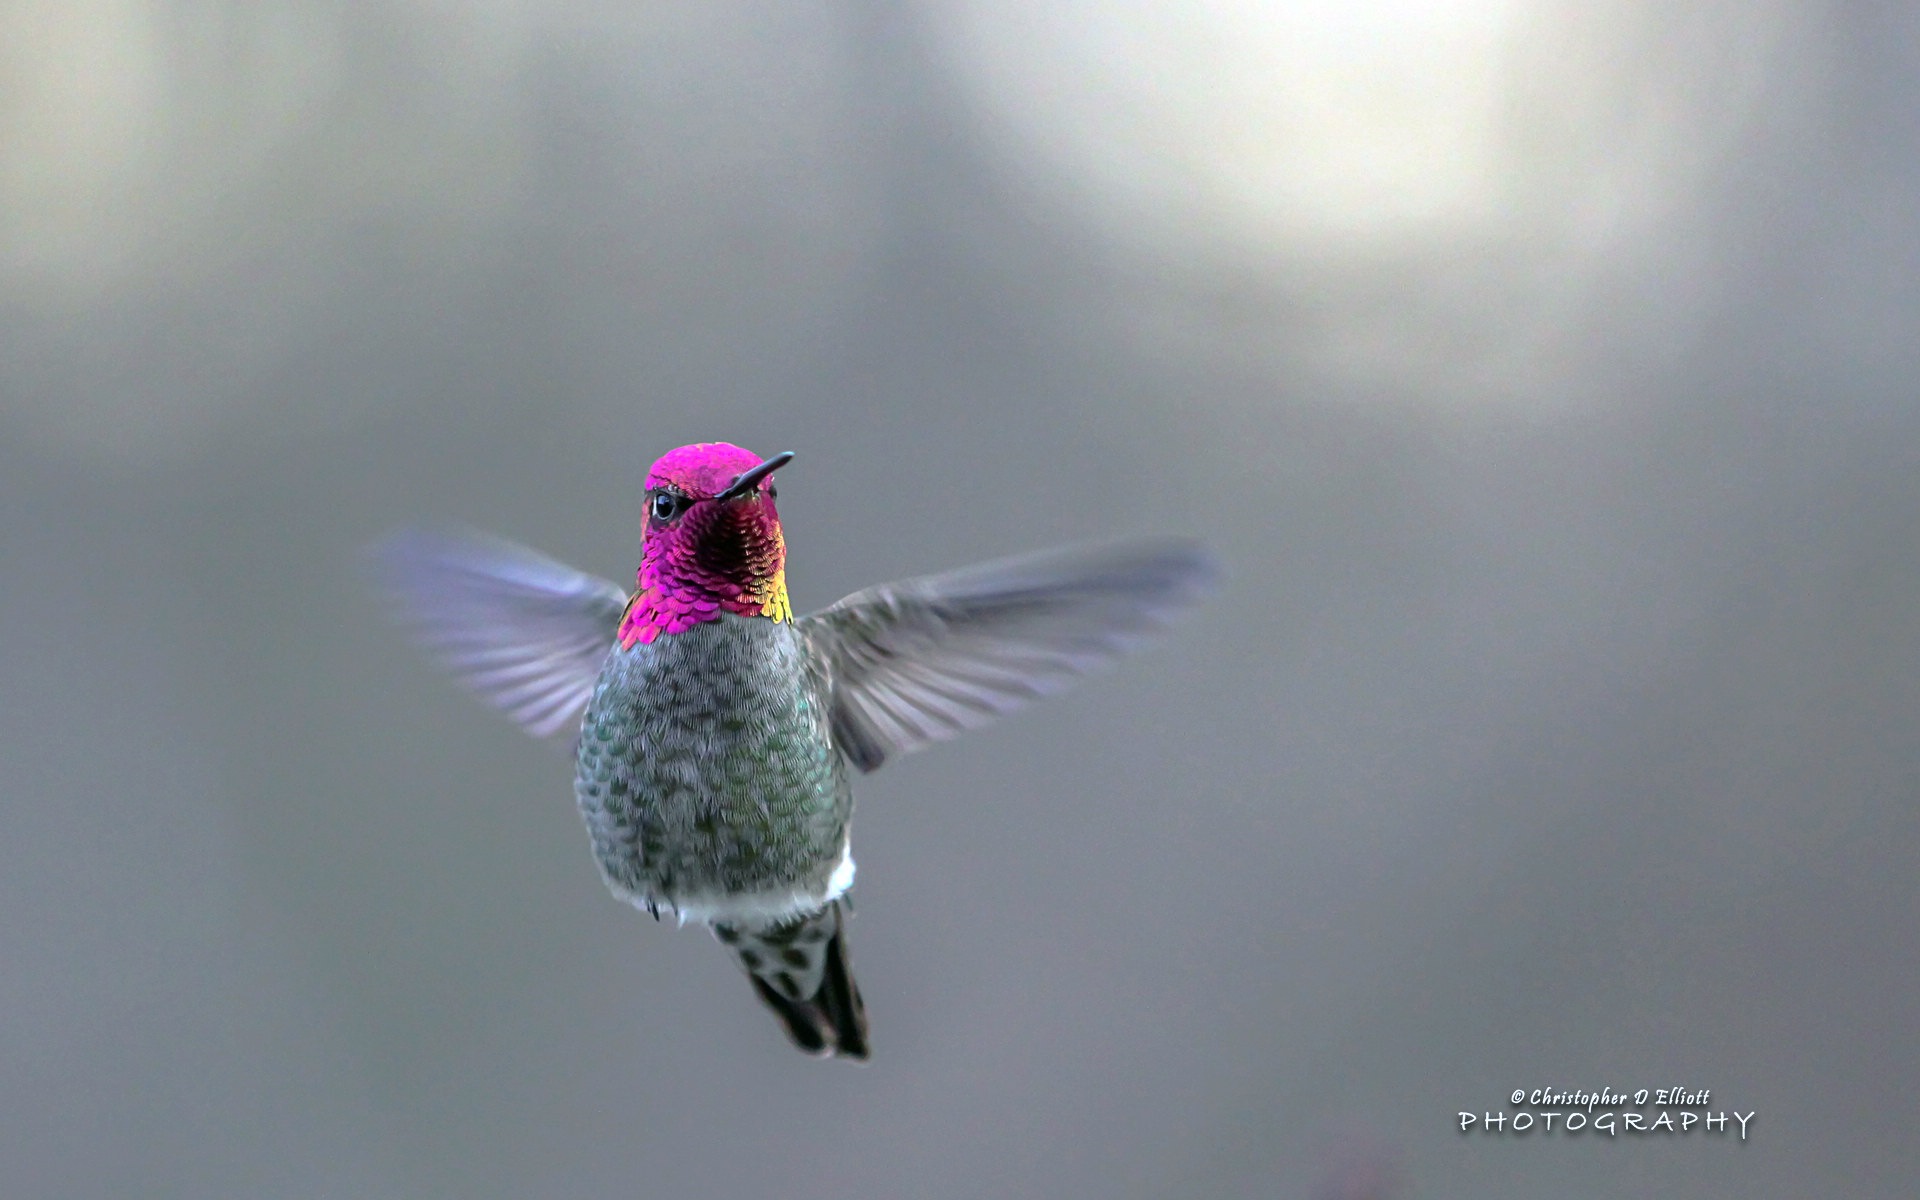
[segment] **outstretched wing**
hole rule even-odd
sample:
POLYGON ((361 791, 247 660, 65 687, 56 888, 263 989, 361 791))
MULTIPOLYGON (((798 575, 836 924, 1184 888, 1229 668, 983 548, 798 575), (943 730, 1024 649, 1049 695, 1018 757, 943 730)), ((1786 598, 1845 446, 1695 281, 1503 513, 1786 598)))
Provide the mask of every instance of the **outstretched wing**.
POLYGON ((534 735, 544 737, 568 730, 579 718, 592 694, 600 667, 613 645, 628 594, 614 583, 578 571, 518 544, 472 532, 446 535, 404 530, 371 547, 376 573, 415 636, 467 685, 534 735))
POLYGON ((1041 695, 1060 691, 1078 677, 1135 647, 1198 596, 1216 573, 1202 545, 1185 540, 1131 542, 1044 552, 866 589, 801 620, 800 628, 830 667, 834 738, 852 763, 870 772, 888 759, 977 728, 1041 695))

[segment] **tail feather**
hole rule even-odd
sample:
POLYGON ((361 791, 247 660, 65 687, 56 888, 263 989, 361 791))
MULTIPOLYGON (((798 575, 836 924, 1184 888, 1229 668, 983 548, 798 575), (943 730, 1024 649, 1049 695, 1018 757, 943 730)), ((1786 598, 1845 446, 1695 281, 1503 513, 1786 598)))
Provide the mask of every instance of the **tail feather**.
POLYGON ((841 903, 837 900, 814 913, 764 925, 716 924, 715 937, 730 947, 748 973, 757 995, 781 1022, 791 1041, 805 1053, 864 1061, 869 1057, 867 1020, 861 995, 852 975, 846 945, 841 903))

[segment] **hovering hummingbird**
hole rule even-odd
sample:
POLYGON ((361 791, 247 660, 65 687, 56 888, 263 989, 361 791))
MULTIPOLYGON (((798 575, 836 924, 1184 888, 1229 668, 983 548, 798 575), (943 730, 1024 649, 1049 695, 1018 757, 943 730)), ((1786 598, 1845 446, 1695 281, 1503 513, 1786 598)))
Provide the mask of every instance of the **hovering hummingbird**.
POLYGON ((725 442, 675 448, 649 470, 637 587, 632 592, 511 543, 483 537, 400 533, 375 549, 377 565, 420 638, 461 679, 537 737, 574 734, 575 796, 603 876, 613 893, 658 918, 663 910, 711 925, 798 1048, 813 1054, 868 1058, 868 1023, 846 950, 844 900, 856 874, 849 841, 852 774, 989 722, 1129 649, 1196 596, 1213 571, 1200 545, 1189 541, 1142 541, 1035 554, 866 589, 814 614, 793 618, 785 582, 785 546, 773 477, 794 455, 761 458, 725 442))

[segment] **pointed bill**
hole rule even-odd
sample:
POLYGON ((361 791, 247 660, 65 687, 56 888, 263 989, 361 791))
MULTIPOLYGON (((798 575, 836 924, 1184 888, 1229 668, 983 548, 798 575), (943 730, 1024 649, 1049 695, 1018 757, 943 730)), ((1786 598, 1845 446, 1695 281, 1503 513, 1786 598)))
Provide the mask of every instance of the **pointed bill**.
POLYGON ((795 457, 793 452, 785 451, 736 476, 731 483, 713 498, 723 502, 748 493, 755 489, 760 481, 783 467, 795 457))
POLYGON ((830 666, 834 739, 856 767, 870 772, 889 759, 988 723, 1039 696, 1059 691, 1139 644, 1200 595, 1216 572, 1199 542, 1170 540, 1129 542, 1038 553, 867 589, 800 620, 800 629, 830 666))
POLYGON ((403 530, 370 548, 377 575, 414 635, 464 683, 537 737, 572 731, 592 694, 600 667, 613 645, 628 593, 614 583, 575 570, 521 545, 475 533, 447 535, 403 530))

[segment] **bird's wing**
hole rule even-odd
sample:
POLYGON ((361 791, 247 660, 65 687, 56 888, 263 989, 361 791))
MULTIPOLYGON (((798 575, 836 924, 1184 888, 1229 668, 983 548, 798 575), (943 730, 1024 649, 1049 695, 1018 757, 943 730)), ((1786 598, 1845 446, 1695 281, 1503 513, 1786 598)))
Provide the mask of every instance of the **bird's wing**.
POLYGON ((1203 547, 1192 541, 1139 541, 1044 552, 865 589, 801 620, 799 627, 830 667, 833 736, 850 761, 869 772, 891 758, 977 728, 1041 695, 1063 690, 1071 681, 1139 644, 1199 594, 1216 573, 1203 547))
POLYGON ((376 573, 414 635, 467 685, 537 737, 570 731, 591 697, 600 667, 613 645, 628 595, 613 582, 585 574, 518 544, 476 533, 442 534, 404 530, 371 547, 376 573))

